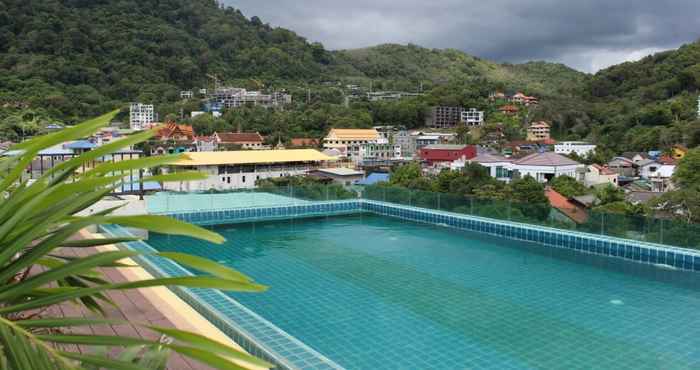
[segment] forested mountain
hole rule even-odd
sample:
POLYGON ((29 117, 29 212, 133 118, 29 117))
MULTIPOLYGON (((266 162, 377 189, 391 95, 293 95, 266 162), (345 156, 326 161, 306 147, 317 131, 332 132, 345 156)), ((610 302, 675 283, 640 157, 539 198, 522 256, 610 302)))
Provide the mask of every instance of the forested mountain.
POLYGON ((179 90, 210 86, 212 75, 224 82, 251 88, 284 88, 292 92, 296 103, 285 112, 238 112, 225 115, 224 120, 194 122, 202 132, 241 126, 245 129, 257 129, 267 134, 317 136, 332 126, 363 127, 374 124, 395 123, 416 127, 423 122, 425 109, 432 104, 463 104, 493 112, 495 108, 486 106, 485 97, 494 90, 518 91, 542 97, 540 106, 527 118, 552 121, 557 139, 591 139, 620 150, 641 150, 667 146, 678 142, 693 146, 700 142, 700 124, 696 121, 695 102, 700 81, 700 44, 696 43, 635 62, 618 65, 589 76, 560 64, 536 62, 515 65, 495 63, 455 50, 441 50, 389 44, 355 50, 327 51, 320 43, 311 43, 291 31, 267 25, 255 16, 249 18, 234 8, 221 6, 214 0, 6 0, 0 3, 0 138, 18 139, 19 135, 40 132, 42 125, 55 121, 69 123, 136 101, 155 103, 162 117, 198 109, 198 102, 179 102, 179 90), (366 88, 427 92, 426 97, 393 103, 355 102, 345 108, 343 84, 358 84, 366 88))
POLYGON ((478 83, 486 81, 496 88, 503 90, 522 90, 540 96, 548 96, 580 92, 587 75, 560 64, 541 62, 533 62, 517 65, 497 63, 475 57, 455 49, 429 49, 410 44, 405 46, 393 44, 385 44, 373 47, 335 52, 333 69, 341 74, 370 78, 376 80, 403 80, 411 84, 413 89, 417 83, 424 82, 428 87, 457 81, 478 83))

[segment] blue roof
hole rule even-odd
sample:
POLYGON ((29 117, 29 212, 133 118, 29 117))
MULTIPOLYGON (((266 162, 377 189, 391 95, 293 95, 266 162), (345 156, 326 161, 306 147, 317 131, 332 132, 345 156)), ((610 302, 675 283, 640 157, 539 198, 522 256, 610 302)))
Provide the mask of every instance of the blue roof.
POLYGON ((67 144, 63 146, 67 149, 92 149, 96 147, 96 144, 86 140, 80 140, 67 144))
POLYGON ((359 185, 373 185, 379 182, 385 182, 389 181, 389 174, 387 173, 372 173, 364 179, 356 183, 359 185))

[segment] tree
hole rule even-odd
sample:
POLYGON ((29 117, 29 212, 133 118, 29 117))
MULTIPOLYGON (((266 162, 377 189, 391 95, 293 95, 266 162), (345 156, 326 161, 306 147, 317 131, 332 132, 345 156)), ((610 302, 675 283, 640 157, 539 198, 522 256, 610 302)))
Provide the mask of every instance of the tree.
MULTIPOLYGON (((22 155, 0 158, 0 246, 0 365, 8 370, 97 368, 142 369, 164 368, 164 362, 152 363, 152 359, 166 360, 168 352, 173 351, 219 369, 240 368, 234 361, 238 359, 250 364, 270 366, 265 362, 198 334, 144 324, 142 329, 173 338, 173 343, 128 337, 107 337, 90 334, 67 334, 64 329, 92 325, 121 325, 122 321, 97 318, 69 317, 52 317, 44 311, 60 304, 79 304, 84 309, 104 315, 104 305, 112 303, 105 292, 168 285, 198 288, 212 288, 234 291, 260 292, 266 289, 241 273, 205 259, 178 253, 157 253, 161 257, 199 270, 204 274, 183 278, 167 278, 113 283, 105 281, 98 269, 119 266, 122 259, 137 257, 140 253, 130 250, 98 252, 86 257, 70 258, 61 254, 61 248, 82 248, 136 241, 133 237, 72 240, 74 234, 91 225, 112 224, 145 229, 154 232, 183 235, 218 243, 224 242, 223 237, 211 231, 163 216, 114 216, 111 209, 88 216, 79 216, 80 212, 92 206, 124 181, 115 171, 126 171, 168 164, 178 160, 180 156, 164 156, 116 162, 100 162, 100 158, 145 140, 153 135, 155 131, 146 131, 118 140, 55 166, 31 184, 22 177, 25 168, 41 150, 91 134, 111 121, 116 111, 74 127, 23 142, 12 149, 22 149, 22 155), (66 351, 62 348, 63 343, 108 348, 92 354, 66 351), (120 348, 126 348, 119 356, 109 356, 120 348), (142 347, 148 352, 139 359, 142 347)), ((204 178, 201 174, 190 172, 147 177, 143 181, 176 181, 204 178)))
POLYGON ((599 206, 603 206, 612 203, 625 201, 624 191, 622 189, 615 187, 611 184, 607 184, 606 186, 598 188, 596 192, 596 196, 599 201, 599 206))
POLYGON ((675 184, 682 188, 700 188, 700 148, 696 148, 688 151, 686 155, 678 164, 673 176, 673 180, 675 184))
POLYGON ((415 180, 419 179, 422 175, 421 172, 421 168, 419 164, 415 162, 412 162, 407 164, 400 166, 394 169, 391 174, 389 182, 391 185, 395 185, 407 187, 415 180))
POLYGON ((588 190, 585 186, 572 177, 564 175, 565 176, 559 176, 550 181, 550 186, 556 191, 564 196, 568 198, 575 196, 578 196, 586 194, 588 190))

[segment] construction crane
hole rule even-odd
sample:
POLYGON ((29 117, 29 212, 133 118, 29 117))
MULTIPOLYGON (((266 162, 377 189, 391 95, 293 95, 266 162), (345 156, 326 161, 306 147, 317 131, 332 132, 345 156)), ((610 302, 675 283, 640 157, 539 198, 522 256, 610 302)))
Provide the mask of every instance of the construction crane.
POLYGON ((210 74, 206 74, 206 76, 212 80, 213 80, 214 86, 214 91, 218 90, 220 85, 219 82, 220 81, 218 77, 215 75, 210 74))

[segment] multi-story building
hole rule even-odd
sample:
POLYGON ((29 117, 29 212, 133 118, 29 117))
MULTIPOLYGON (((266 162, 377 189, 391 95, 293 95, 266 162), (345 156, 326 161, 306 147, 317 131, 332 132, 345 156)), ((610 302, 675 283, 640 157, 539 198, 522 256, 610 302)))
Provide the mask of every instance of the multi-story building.
POLYGON ((584 175, 584 186, 591 187, 605 185, 610 185, 618 188, 618 180, 619 174, 610 169, 597 164, 594 164, 587 166, 586 171, 584 175))
POLYGON ((527 132, 527 140, 532 141, 550 140, 550 125, 544 121, 540 121, 532 124, 528 127, 527 132))
POLYGON ((566 141, 554 145, 554 149, 555 153, 567 155, 574 153, 581 157, 585 157, 591 155, 595 152, 597 145, 578 141, 566 141))
POLYGON ((462 111, 461 116, 461 122, 465 123, 468 126, 479 126, 483 125, 484 121, 484 111, 477 111, 474 107, 468 110, 462 111))
POLYGON ((149 104, 131 103, 130 106, 130 128, 134 130, 144 130, 149 128, 156 120, 155 115, 154 106, 149 104))
POLYGON ((400 145, 388 143, 368 143, 366 144, 362 144, 359 151, 358 162, 366 160, 374 160, 397 159, 402 157, 402 149, 400 145))
POLYGON ((462 113, 465 109, 461 107, 443 106, 436 106, 431 108, 431 113, 426 122, 427 126, 437 128, 449 128, 458 125, 462 118, 462 113))
POLYGON ((388 143, 388 140, 381 138, 381 137, 376 129, 331 129, 328 135, 323 140, 323 147, 326 149, 337 149, 345 154, 349 159, 357 160, 360 154, 360 147, 364 144, 371 144, 388 143))
POLYGON ((425 95, 421 93, 413 93, 397 91, 377 91, 375 92, 367 92, 366 96, 369 101, 394 101, 399 100, 406 97, 415 97, 425 95))
POLYGON ((256 188, 256 182, 262 179, 304 175, 310 172, 329 165, 333 159, 314 149, 293 149, 289 150, 253 150, 206 152, 197 152, 187 153, 186 158, 179 161, 170 166, 165 171, 176 171, 194 170, 207 175, 206 179, 189 181, 169 182, 164 183, 164 189, 174 191, 201 191, 213 189, 220 190, 248 188, 256 188))
POLYGON ((217 105, 223 108, 229 109, 236 108, 247 105, 254 106, 262 106, 266 108, 279 106, 291 103, 292 98, 291 95, 281 92, 275 92, 271 94, 264 94, 259 91, 248 91, 243 88, 224 87, 216 89, 211 95, 212 105, 217 105))
POLYGON ((405 130, 401 130, 393 136, 393 143, 401 148, 401 152, 403 157, 407 158, 411 158, 415 155, 417 148, 417 140, 418 136, 412 135, 409 131, 405 130))
POLYGON ((183 99, 192 99, 193 97, 193 92, 190 90, 182 90, 184 91, 180 91, 180 98, 183 99))

